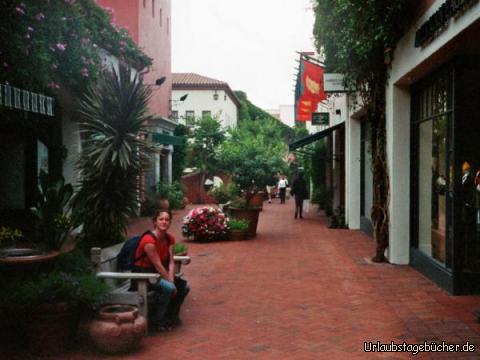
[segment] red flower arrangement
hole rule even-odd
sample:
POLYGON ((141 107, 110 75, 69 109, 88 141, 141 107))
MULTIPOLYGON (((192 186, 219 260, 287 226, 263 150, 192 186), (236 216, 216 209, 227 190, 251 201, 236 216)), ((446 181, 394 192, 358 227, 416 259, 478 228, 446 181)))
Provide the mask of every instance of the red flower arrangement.
POLYGON ((207 241, 226 239, 228 234, 228 225, 229 219, 221 210, 211 207, 199 207, 191 210, 183 220, 182 231, 185 236, 194 236, 195 239, 207 241))

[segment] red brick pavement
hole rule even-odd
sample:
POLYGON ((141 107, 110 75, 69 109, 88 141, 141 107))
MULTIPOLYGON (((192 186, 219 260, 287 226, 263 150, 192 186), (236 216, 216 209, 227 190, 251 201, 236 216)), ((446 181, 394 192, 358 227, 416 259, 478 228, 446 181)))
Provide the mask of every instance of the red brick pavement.
MULTIPOLYGON (((364 359, 372 358, 397 359, 411 358, 411 354, 393 353, 367 353, 363 351, 365 341, 388 343, 419 343, 431 341, 461 344, 468 341, 477 345, 477 353, 436 353, 417 356, 422 359, 480 359, 480 325, 475 322, 472 311, 480 306, 480 296, 451 297, 411 267, 372 263, 368 260, 374 253, 374 244, 372 239, 358 231, 327 229, 326 220, 311 210, 302 220, 293 220, 293 203, 291 199, 286 205, 265 203, 260 219, 257 237, 253 240, 236 242, 188 243, 192 262, 184 271, 192 290, 182 309, 183 326, 171 332, 149 335, 137 352, 120 357, 124 359, 364 359)), ((119 357, 102 355, 84 343, 63 359, 115 359, 119 357)), ((181 242, 180 226, 185 211, 176 213, 172 229, 181 242)), ((147 218, 132 224, 130 232, 140 232, 151 223, 147 218)))

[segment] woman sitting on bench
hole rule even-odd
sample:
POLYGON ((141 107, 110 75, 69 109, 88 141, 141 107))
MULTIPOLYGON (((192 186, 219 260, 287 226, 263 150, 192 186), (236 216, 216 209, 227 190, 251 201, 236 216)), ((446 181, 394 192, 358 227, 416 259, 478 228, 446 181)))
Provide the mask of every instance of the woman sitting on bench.
POLYGON ((150 284, 150 289, 154 291, 158 294, 156 304, 154 311, 149 312, 149 323, 152 330, 165 331, 181 323, 179 316, 180 308, 185 298, 189 291, 189 287, 186 281, 178 277, 175 277, 173 251, 175 240, 174 236, 166 231, 170 228, 172 216, 170 210, 160 209, 155 214, 153 218, 153 230, 144 234, 136 250, 135 257, 136 260, 133 272, 149 273, 154 272, 158 272, 161 276, 160 280, 154 284, 150 284))

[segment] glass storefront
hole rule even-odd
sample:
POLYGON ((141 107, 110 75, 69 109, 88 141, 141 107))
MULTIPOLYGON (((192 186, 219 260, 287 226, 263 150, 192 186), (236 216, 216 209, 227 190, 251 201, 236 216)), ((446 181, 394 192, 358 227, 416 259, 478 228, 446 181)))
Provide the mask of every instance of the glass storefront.
POLYGON ((450 70, 443 73, 432 81, 426 84, 415 94, 413 128, 416 135, 417 167, 416 171, 418 200, 417 207, 419 215, 417 219, 418 233, 418 250, 447 267, 451 265, 450 256, 451 252, 449 246, 450 242, 448 238, 450 232, 451 222, 449 216, 452 197, 450 196, 453 184, 452 173, 451 148, 449 138, 451 132, 453 108, 452 96, 453 92, 453 72, 450 70))
POLYGON ((480 214, 480 191, 476 191, 474 175, 480 172, 480 153, 477 149, 477 139, 480 134, 480 122, 472 120, 480 116, 478 81, 480 77, 480 69, 475 61, 462 59, 458 59, 413 86, 412 91, 412 214, 411 223, 412 255, 411 264, 452 293, 480 292, 480 271, 480 216, 477 223, 476 214, 480 214))

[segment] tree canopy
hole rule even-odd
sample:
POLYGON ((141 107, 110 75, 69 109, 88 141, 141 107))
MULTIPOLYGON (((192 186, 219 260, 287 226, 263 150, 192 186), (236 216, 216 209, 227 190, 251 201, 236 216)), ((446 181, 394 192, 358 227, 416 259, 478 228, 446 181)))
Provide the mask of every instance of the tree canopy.
POLYGON ((371 125, 371 145, 374 189, 371 215, 377 247, 373 261, 385 261, 384 253, 388 245, 389 207, 389 180, 386 155, 385 89, 387 80, 387 69, 393 49, 403 32, 405 21, 409 21, 407 4, 406 0, 393 1, 373 0, 314 0, 315 22, 313 31, 317 50, 325 59, 326 71, 342 73, 349 88, 355 88, 361 97, 363 105, 366 110, 366 119, 371 125))
POLYGON ((54 1, 38 0, 0 0, 1 13, 0 18, 0 65, 3 69, 0 73, 0 82, 9 82, 13 85, 26 87, 30 90, 44 91, 65 86, 74 91, 83 92, 90 80, 95 80, 104 69, 101 58, 101 48, 134 66, 140 68, 150 65, 152 61, 137 46, 129 36, 126 30, 115 27, 110 20, 111 14, 97 5, 94 0, 58 0, 54 1))

